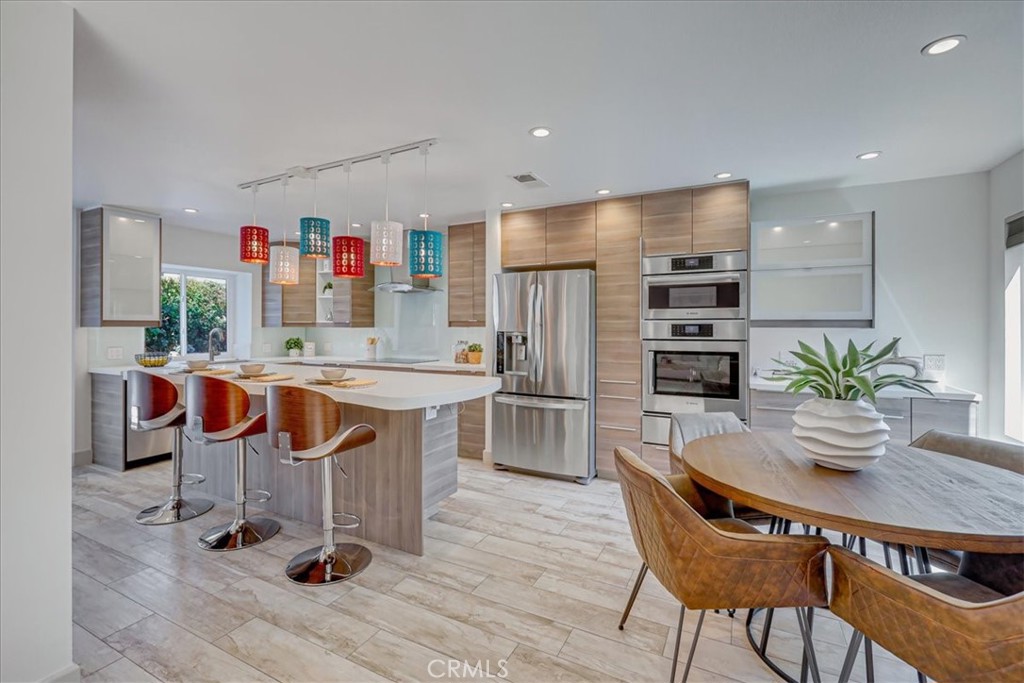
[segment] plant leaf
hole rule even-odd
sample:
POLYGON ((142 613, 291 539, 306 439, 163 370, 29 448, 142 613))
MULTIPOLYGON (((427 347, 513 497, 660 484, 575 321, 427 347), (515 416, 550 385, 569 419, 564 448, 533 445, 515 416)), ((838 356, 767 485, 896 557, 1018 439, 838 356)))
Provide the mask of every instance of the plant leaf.
MULTIPOLYGON (((815 349, 809 345, 803 342, 798 340, 798 344, 802 352, 807 355, 811 356, 823 363, 826 362, 825 358, 815 349)), ((796 352, 790 352, 791 354, 796 355, 796 352)))
POLYGON ((875 354, 864 360, 862 365, 873 367, 877 364, 878 361, 889 358, 902 338, 895 337, 887 344, 875 354))
POLYGON ((791 352, 793 356, 802 361, 807 367, 811 367, 819 369, 826 373, 831 373, 831 370, 825 360, 815 356, 798 352, 791 352))
POLYGON ((852 339, 850 339, 848 343, 847 352, 847 357, 849 361, 848 368, 854 369, 859 367, 861 362, 861 357, 860 352, 857 348, 852 339))
POLYGON ((858 389, 874 404, 877 400, 874 388, 868 378, 862 375, 859 375, 849 379, 853 385, 858 389))
POLYGON ((841 371, 842 367, 836 348, 826 335, 823 335, 826 358, 830 370, 838 374, 841 371))

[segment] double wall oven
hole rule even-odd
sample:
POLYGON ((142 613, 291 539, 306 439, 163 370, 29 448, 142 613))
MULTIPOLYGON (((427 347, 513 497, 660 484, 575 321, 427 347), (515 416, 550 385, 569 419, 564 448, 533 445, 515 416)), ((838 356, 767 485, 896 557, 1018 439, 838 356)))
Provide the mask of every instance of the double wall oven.
POLYGON ((649 257, 643 259, 642 307, 643 369, 643 441, 652 444, 668 444, 668 415, 679 412, 732 412, 745 421, 748 411, 748 384, 747 256, 745 252, 725 252, 712 254, 649 257))

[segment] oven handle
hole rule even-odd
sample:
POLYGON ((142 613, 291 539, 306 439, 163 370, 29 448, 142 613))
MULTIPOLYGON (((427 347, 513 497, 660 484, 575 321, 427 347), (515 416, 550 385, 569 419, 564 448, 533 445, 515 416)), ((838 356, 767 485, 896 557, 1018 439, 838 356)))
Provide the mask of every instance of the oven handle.
POLYGON ((745 270, 736 272, 689 274, 664 274, 643 276, 643 282, 645 287, 652 285, 672 285, 676 284, 691 285, 729 283, 734 282, 738 283, 743 281, 746 275, 745 270))

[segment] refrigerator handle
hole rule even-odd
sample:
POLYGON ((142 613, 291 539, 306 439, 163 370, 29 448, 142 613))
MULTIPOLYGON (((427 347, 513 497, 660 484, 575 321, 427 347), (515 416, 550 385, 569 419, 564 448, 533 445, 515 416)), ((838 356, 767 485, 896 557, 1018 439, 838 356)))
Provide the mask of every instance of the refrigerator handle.
POLYGON ((537 284, 530 284, 528 289, 527 318, 527 338, 526 342, 527 364, 526 375, 531 382, 534 378, 534 374, 535 354, 534 350, 536 341, 534 335, 534 309, 537 284))
POLYGON ((537 310, 534 320, 535 329, 533 333, 536 340, 534 346, 536 359, 535 372, 535 380, 538 385, 542 382, 544 365, 544 355, 545 351, 544 344, 544 288, 542 284, 538 284, 535 298, 535 302, 537 310))

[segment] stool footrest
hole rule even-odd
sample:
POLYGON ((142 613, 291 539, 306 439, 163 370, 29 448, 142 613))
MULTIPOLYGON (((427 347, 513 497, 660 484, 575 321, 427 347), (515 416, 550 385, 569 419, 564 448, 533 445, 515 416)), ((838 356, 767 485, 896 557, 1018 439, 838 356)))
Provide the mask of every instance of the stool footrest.
POLYGON ((337 512, 332 515, 334 519, 334 528, 338 528, 349 529, 359 527, 361 524, 361 517, 351 513, 337 512))
POLYGON ((268 501, 273 497, 269 491, 257 489, 247 489, 245 492, 245 501, 248 502, 260 503, 268 501))
POLYGON ((195 485, 203 483, 206 479, 204 475, 196 473, 186 473, 181 475, 181 485, 195 485))

